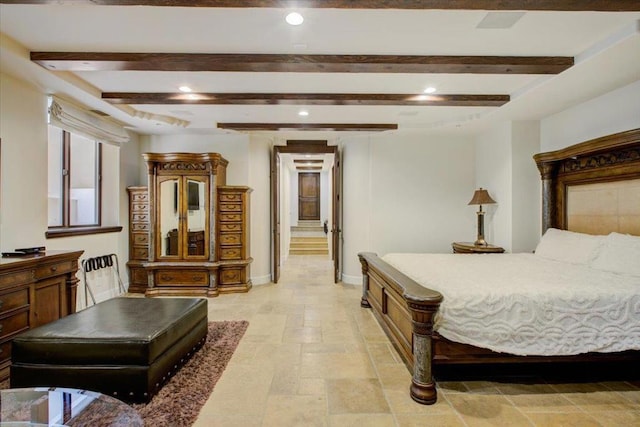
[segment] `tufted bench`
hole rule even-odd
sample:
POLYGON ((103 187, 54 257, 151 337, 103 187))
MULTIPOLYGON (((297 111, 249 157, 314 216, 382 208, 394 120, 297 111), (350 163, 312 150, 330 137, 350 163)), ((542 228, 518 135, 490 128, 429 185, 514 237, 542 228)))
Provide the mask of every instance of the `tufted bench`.
POLYGON ((207 328, 207 300, 198 298, 132 298, 120 297, 103 302, 76 313, 18 335, 12 342, 11 387, 59 386, 97 391, 130 402, 147 402, 179 368, 206 340, 207 328))

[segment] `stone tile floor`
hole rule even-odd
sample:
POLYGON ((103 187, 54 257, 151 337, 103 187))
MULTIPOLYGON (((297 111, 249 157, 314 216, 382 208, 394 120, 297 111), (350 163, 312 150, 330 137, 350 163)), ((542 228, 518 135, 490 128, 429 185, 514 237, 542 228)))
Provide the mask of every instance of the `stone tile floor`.
POLYGON ((410 374, 369 310, 360 308, 361 287, 332 283, 332 263, 324 256, 291 256, 283 268, 280 283, 256 286, 247 294, 224 295, 209 300, 209 320, 249 320, 250 326, 197 420, 195 427, 230 426, 469 426, 640 426, 640 382, 569 383, 474 381, 448 381, 438 383, 439 401, 434 405, 426 406, 415 403, 409 396, 410 374))

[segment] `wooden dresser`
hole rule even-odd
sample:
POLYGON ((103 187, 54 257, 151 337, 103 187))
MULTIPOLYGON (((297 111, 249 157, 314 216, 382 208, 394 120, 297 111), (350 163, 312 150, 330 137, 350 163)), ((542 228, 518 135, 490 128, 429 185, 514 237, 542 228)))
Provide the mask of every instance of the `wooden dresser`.
POLYGON ((220 293, 229 292, 246 292, 251 288, 250 274, 250 264, 252 260, 249 256, 249 202, 249 195, 252 190, 248 187, 236 186, 218 186, 217 240, 218 244, 218 258, 220 263, 219 278, 219 289, 220 293))
POLYGON ((249 255, 249 196, 251 189, 245 186, 226 186, 226 168, 228 162, 217 153, 144 153, 149 175, 149 187, 129 187, 130 215, 130 259, 127 264, 130 274, 130 292, 144 293, 148 296, 163 295, 213 297, 226 292, 247 292, 251 287, 249 268, 252 259, 249 255))
POLYGON ((75 312, 76 308, 76 299, 78 260, 84 251, 48 251, 44 254, 21 257, 0 258, 0 380, 6 379, 9 375, 12 338, 23 331, 48 323, 75 312))

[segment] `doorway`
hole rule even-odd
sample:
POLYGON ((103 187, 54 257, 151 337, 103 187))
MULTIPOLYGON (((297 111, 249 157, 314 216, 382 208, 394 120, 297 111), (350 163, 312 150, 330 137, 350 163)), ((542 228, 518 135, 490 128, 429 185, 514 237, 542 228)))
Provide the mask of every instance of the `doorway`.
MULTIPOLYGON (((282 248, 291 240, 290 225, 302 221, 320 222, 322 215, 326 216, 329 247, 334 268, 334 282, 339 283, 341 276, 341 248, 342 244, 341 215, 341 179, 340 156, 337 146, 328 146, 326 140, 318 141, 294 141, 288 140, 286 146, 274 146, 271 164, 272 254, 272 280, 275 284, 279 279, 281 266, 285 252, 282 248), (294 156, 301 158, 313 157, 317 159, 326 157, 331 159, 330 164, 326 164, 326 170, 322 172, 328 176, 329 182, 326 191, 331 193, 328 198, 330 206, 325 214, 320 213, 321 193, 320 188, 324 179, 317 173, 317 177, 320 182, 316 185, 313 178, 300 172, 295 173, 296 187, 290 187, 291 181, 290 174, 284 172, 288 166, 284 165, 288 161, 290 166, 295 162, 303 162, 303 160, 291 160, 294 156), (292 188, 292 193, 298 193, 292 201, 286 197, 288 188, 292 188), (308 189, 316 187, 319 201, 311 202, 311 198, 316 198, 315 191, 308 189), (308 202, 307 206, 300 206, 300 194, 304 198, 303 202, 308 202), (292 219, 290 215, 293 210, 298 211, 292 219), (302 218, 315 218, 309 221, 302 218), (305 176, 299 180, 300 175, 305 176), (286 205, 290 202, 291 206, 286 205)), ((301 171, 305 169, 300 165, 292 168, 301 171)))

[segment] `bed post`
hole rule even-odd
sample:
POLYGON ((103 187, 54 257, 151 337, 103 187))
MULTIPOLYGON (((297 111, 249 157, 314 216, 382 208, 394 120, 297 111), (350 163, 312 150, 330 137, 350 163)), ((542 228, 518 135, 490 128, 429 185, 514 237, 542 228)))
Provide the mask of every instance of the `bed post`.
POLYGON ((361 307, 370 308, 392 343, 412 373, 410 392, 412 399, 421 404, 434 404, 437 399, 437 392, 432 373, 433 345, 433 319, 443 299, 440 293, 422 286, 379 258, 376 254, 363 252, 358 254, 362 266, 363 280, 363 292, 361 300, 361 307), (411 334, 407 333, 410 321, 411 334), (370 292, 370 286, 374 286, 374 292, 370 292))
POLYGON ((362 287, 361 307, 366 308, 372 308, 367 298, 367 292, 369 288, 369 279, 368 270, 369 270, 367 261, 363 257, 359 255, 359 259, 362 267, 363 282, 362 287))
POLYGON ((413 400, 422 404, 432 404, 436 402, 437 398, 437 393, 435 383, 433 379, 432 364, 433 356, 432 347, 433 325, 433 318, 439 307, 441 301, 431 302, 427 302, 423 300, 412 300, 410 296, 406 296, 409 309, 412 316, 413 348, 413 370, 412 383, 410 387, 410 394, 413 400))
POLYGON ((548 228, 557 227, 557 200, 555 188, 555 182, 558 171, 558 162, 554 161, 539 161, 536 159, 537 166, 540 172, 542 181, 542 234, 544 234, 548 228))

